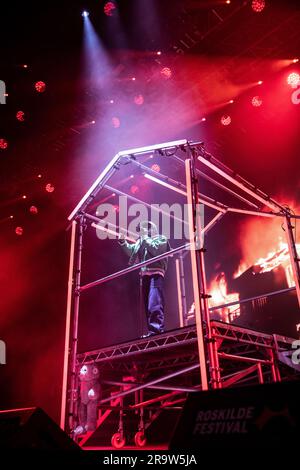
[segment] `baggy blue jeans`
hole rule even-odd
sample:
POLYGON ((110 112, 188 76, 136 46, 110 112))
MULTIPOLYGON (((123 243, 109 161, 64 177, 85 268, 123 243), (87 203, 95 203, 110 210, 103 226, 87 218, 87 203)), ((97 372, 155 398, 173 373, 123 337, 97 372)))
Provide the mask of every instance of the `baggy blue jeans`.
POLYGON ((143 296, 149 332, 151 334, 155 334, 164 332, 164 290, 163 292, 164 284, 164 277, 158 274, 152 275, 144 275, 142 279, 143 296))

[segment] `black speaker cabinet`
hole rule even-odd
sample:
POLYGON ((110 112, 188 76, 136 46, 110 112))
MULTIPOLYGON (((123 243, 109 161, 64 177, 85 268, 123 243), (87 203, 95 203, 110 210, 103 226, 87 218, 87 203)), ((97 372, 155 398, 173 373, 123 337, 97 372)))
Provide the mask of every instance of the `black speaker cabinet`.
POLYGON ((300 440, 300 380, 286 383, 280 383, 197 392, 189 394, 176 426, 170 445, 170 450, 181 449, 190 449, 204 450, 208 448, 219 449, 237 449, 270 448, 282 451, 298 447, 300 440))
POLYGON ((63 431, 59 427, 41 408, 27 408, 14 410, 0 411, 0 449, 18 449, 55 450, 59 451, 72 450, 80 450, 79 446, 63 431))

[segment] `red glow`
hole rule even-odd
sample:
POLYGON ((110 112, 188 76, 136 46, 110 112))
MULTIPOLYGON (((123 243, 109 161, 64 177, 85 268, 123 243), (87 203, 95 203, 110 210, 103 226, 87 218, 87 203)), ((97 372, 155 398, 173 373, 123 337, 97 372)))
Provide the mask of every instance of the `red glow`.
POLYGON ((23 111, 18 111, 16 114, 17 121, 18 120, 22 122, 26 121, 25 120, 24 115, 25 115, 23 111))
POLYGON ((265 0, 252 0, 252 10, 255 12, 262 12, 265 7, 265 0))
POLYGON ((112 124, 114 128, 119 128, 121 124, 120 119, 117 117, 113 117, 112 120, 112 124))
POLYGON ((207 121, 206 120, 206 118, 204 117, 200 120, 203 122, 207 121))
POLYGON ((19 226, 17 227, 16 227, 15 231, 16 235, 21 236, 23 233, 23 228, 19 226))
POLYGON ((4 150, 8 147, 8 143, 6 139, 1 138, 0 141, 0 149, 4 150))
POLYGON ((39 81, 35 83, 35 87, 36 91, 40 93, 44 92, 46 88, 46 84, 42 81, 39 81))
POLYGON ((300 61, 298 60, 300 59, 296 58, 294 59, 293 59, 292 63, 296 63, 300 61))
POLYGON ((119 207, 118 205, 114 205, 114 211, 118 213, 119 213, 120 208, 119 207))
POLYGON ((161 51, 157 51, 157 55, 159 56, 163 53, 161 51))
POLYGON ((152 170, 158 172, 160 172, 160 166, 157 164, 153 164, 151 167, 152 170))
POLYGON ((45 190, 50 193, 51 193, 53 192, 55 188, 54 187, 51 183, 49 183, 45 186, 45 190))
POLYGON ((263 83, 263 81, 261 80, 257 82, 258 85, 262 85, 263 83))
POLYGON ((288 85, 292 86, 290 87, 293 88, 297 88, 300 83, 300 77, 299 73, 293 72, 288 75, 287 80, 288 85))
POLYGON ((23 68, 28 68, 28 65, 27 64, 23 64, 23 68))
POLYGON ((108 16, 113 16, 114 12, 116 9, 116 5, 112 2, 107 2, 104 6, 103 11, 104 9, 104 13, 108 16))
POLYGON ((142 94, 138 94, 140 95, 136 95, 134 98, 134 101, 136 105, 142 105, 144 102, 144 98, 142 94))
POLYGON ((37 175, 38 178, 42 178, 42 175, 40 174, 37 175))
POLYGON ((231 117, 228 115, 223 115, 221 118, 221 124, 225 126, 227 126, 231 124, 231 117))
POLYGON ((31 206, 29 210, 31 212, 29 213, 36 214, 38 213, 38 208, 35 206, 31 206))
POLYGON ((172 72, 170 68, 166 67, 164 67, 161 71, 162 76, 166 79, 167 79, 171 78, 172 74, 172 72))
POLYGON ((27 199, 27 197, 28 196, 24 195, 23 194, 22 199, 27 199))
POLYGON ((130 189, 130 192, 133 194, 135 194, 139 192, 139 187, 136 185, 132 185, 130 189))
POLYGON ((258 96, 254 96, 251 101, 252 105, 255 107, 260 107, 262 104, 262 99, 258 96))

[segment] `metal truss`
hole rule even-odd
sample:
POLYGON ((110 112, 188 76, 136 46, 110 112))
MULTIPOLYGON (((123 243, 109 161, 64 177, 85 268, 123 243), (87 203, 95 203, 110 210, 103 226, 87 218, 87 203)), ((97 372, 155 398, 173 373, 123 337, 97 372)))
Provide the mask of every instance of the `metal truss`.
MULTIPOLYGON (((266 380, 281 381, 285 372, 278 359, 278 353, 290 350, 292 340, 278 336, 265 334, 211 320, 206 281, 203 239, 203 235, 225 216, 233 212, 256 217, 279 217, 283 219, 298 300, 300 305, 300 266, 294 238, 292 219, 300 218, 218 160, 204 149, 203 142, 190 142, 183 140, 123 151, 115 155, 68 217, 72 226, 67 309, 61 415, 61 427, 65 429, 68 417, 68 429, 71 434, 76 422, 76 397, 78 368, 83 364, 99 363, 105 393, 99 404, 102 408, 113 399, 120 399, 119 406, 123 407, 123 400, 134 395, 134 406, 144 409, 144 398, 140 397, 143 392, 148 394, 146 402, 156 403, 157 409, 185 398, 177 396, 185 392, 187 385, 190 390, 204 390, 232 386, 238 383, 250 383, 254 380, 261 383, 266 380), (96 217, 88 213, 91 205, 95 204, 95 197, 104 189, 115 190, 107 184, 114 174, 128 164, 147 174, 150 180, 182 195, 187 203, 189 235, 185 244, 145 262, 140 263, 84 285, 81 280, 84 228, 90 221, 101 228, 96 217), (87 290, 125 275, 157 260, 176 255, 180 258, 184 253, 190 253, 196 326, 189 326, 164 334, 78 354, 77 349, 80 300, 87 290), (138 159, 157 152, 166 159, 174 159, 184 167, 185 185, 163 174, 153 172, 138 159), (201 183, 203 178, 236 196, 237 202, 243 206, 229 207, 203 194, 201 183), (199 208, 200 203, 216 210, 216 215, 206 226, 202 226, 199 208), (121 388, 108 386, 109 380, 125 383, 121 388), (152 391, 162 388, 168 391, 163 397, 152 391), (133 386, 126 385, 124 376, 132 376, 133 386), (185 161, 179 158, 185 154, 185 161)), ((177 291, 184 325, 183 315, 186 311, 182 263, 177 262, 177 291)), ((109 227, 110 233, 118 234, 118 227, 109 227)))

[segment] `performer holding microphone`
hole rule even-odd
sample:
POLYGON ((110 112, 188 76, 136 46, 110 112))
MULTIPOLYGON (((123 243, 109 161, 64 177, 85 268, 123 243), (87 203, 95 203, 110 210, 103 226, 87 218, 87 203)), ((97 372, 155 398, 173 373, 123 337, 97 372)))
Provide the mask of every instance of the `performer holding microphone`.
MULTIPOLYGON (((141 337, 147 337, 164 332, 164 278, 167 268, 168 262, 168 258, 164 258, 141 268, 140 274, 142 281, 142 292, 147 320, 148 328, 149 332, 141 337)), ((130 256, 129 265, 145 261, 167 252, 170 248, 169 242, 165 236, 159 234, 156 225, 150 221, 144 221, 139 224, 140 238, 134 243, 128 243, 121 234, 119 242, 125 252, 130 256)))

